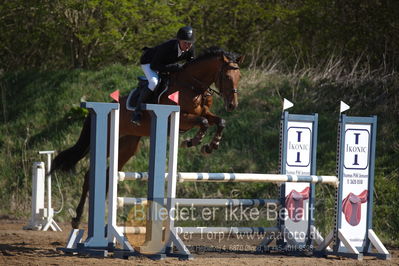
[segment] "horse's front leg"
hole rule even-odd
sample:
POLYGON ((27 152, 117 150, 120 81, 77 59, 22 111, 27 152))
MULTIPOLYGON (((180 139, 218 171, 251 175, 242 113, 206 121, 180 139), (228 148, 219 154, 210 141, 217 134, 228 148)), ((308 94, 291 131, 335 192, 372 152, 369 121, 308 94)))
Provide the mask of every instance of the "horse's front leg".
POLYGON ((194 127, 199 127, 199 129, 195 136, 191 139, 186 140, 182 142, 181 146, 184 147, 191 147, 199 145, 202 141, 209 127, 209 123, 208 120, 204 117, 196 115, 184 113, 181 117, 181 128, 186 129, 190 129, 194 127))
POLYGON ((217 150, 219 148, 221 139, 222 139, 222 133, 225 127, 225 120, 220 117, 217 116, 210 112, 208 112, 206 116, 207 120, 209 121, 209 125, 214 126, 212 125, 216 125, 217 129, 212 140, 209 144, 205 144, 201 149, 201 152, 205 154, 211 154, 213 150, 217 150))
POLYGON ((78 229, 80 224, 81 219, 83 212, 86 199, 89 189, 89 171, 87 171, 84 177, 84 183, 83 185, 81 197, 78 205, 76 209, 76 215, 73 219, 72 217, 71 225, 73 229, 78 229))

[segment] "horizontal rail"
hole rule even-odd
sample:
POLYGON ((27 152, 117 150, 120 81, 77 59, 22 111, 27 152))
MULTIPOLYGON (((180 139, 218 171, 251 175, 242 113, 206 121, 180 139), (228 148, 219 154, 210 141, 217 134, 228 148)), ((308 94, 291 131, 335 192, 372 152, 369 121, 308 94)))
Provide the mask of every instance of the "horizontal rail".
MULTIPOLYGON (((294 182, 324 183, 333 185, 337 187, 339 183, 339 179, 335 176, 321 176, 311 175, 307 176, 297 175, 269 174, 241 173, 203 173, 183 172, 178 173, 178 178, 179 182, 193 181, 198 182, 269 182, 273 183, 294 182)), ((148 173, 144 172, 119 172, 118 177, 119 181, 130 180, 135 180, 139 179, 144 180, 148 179, 148 173)), ((165 174, 165 178, 168 176, 165 174)))
MULTIPOLYGON (((186 233, 197 234, 219 233, 230 234, 259 234, 270 233, 279 231, 279 227, 180 227, 178 226, 174 228, 178 234, 186 233)), ((146 227, 132 227, 119 227, 122 232, 126 234, 146 234, 146 227)))
MULTIPOLYGON (((221 207, 232 206, 267 206, 268 204, 272 204, 279 205, 280 201, 276 199, 198 199, 180 198, 176 198, 175 201, 179 206, 196 206, 200 207, 205 206, 221 207)), ((118 207, 122 207, 126 205, 147 205, 148 203, 147 198, 120 197, 117 197, 118 207)), ((165 203, 166 205, 166 198, 165 203)))
MULTIPOLYGON (((118 179, 119 181, 132 180, 147 180, 148 178, 148 173, 146 172, 118 172, 118 179)), ((167 173, 165 176, 166 177, 167 173)))
POLYGON ((278 232, 280 228, 276 227, 177 227, 179 226, 175 227, 178 234, 183 233, 203 234, 210 233, 223 233, 227 234, 242 233, 246 233, 250 234, 257 233, 261 233, 259 234, 270 232, 278 232))
MULTIPOLYGON (((119 230, 123 232, 125 234, 145 234, 146 232, 146 227, 140 226, 135 227, 131 226, 127 226, 123 227, 124 226, 118 226, 119 230)), ((164 227, 163 229, 165 229, 164 227)))

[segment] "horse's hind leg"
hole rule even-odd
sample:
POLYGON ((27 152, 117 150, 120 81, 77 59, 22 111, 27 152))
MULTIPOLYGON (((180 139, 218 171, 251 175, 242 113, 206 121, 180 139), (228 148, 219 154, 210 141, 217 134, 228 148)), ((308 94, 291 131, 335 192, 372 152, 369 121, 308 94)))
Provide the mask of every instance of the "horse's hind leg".
POLYGON ((80 222, 82 216, 85 203, 86 199, 89 189, 89 171, 87 171, 84 177, 84 182, 81 196, 80 201, 76 209, 76 217, 72 218, 71 225, 73 226, 71 227, 75 229, 79 228, 80 222))
POLYGON ((128 135, 121 138, 120 137, 119 146, 119 155, 118 166, 118 170, 121 170, 122 168, 133 155, 135 155, 139 148, 140 138, 142 138, 138 136, 128 135))
POLYGON ((197 127, 199 126, 200 128, 194 137, 191 139, 186 140, 182 142, 181 146, 184 147, 191 147, 199 145, 202 141, 209 127, 209 125, 208 120, 204 117, 199 116, 190 114, 183 114, 181 118, 181 124, 184 124, 185 128, 187 126, 190 128, 197 127))
MULTIPOLYGON (((123 167, 132 156, 135 155, 139 148, 139 145, 141 137, 137 136, 129 135, 125 136, 124 136, 119 139, 118 158, 118 170, 121 170, 123 167)), ((109 167, 107 168, 106 181, 106 193, 108 193, 109 183, 109 167)))
MULTIPOLYGON (((120 170, 123 166, 137 151, 139 147, 139 143, 140 137, 132 136, 125 136, 120 138, 119 145, 119 152, 118 169, 120 170)), ((84 207, 89 189, 89 170, 85 175, 84 179, 84 183, 81 196, 80 201, 76 209, 76 217, 73 218, 71 222, 72 228, 76 229, 79 228, 80 223, 84 208, 84 207)), ((108 190, 108 169, 107 171, 107 192, 108 190)))

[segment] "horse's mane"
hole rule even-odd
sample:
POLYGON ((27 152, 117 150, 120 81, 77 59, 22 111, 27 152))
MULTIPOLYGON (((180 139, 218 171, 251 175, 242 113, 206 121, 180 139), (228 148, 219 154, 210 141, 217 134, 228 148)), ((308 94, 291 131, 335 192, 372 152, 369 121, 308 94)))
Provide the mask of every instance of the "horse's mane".
POLYGON ((189 65, 197 63, 204 60, 218 56, 224 55, 225 56, 230 60, 234 62, 237 62, 238 55, 235 53, 226 51, 221 48, 216 46, 212 46, 203 50, 199 56, 198 56, 193 60, 186 64, 187 65, 189 65))

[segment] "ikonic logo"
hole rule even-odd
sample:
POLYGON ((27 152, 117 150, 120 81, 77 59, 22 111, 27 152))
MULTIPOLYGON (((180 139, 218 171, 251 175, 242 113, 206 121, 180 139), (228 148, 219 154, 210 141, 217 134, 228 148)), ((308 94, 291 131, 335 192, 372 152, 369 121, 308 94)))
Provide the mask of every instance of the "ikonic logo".
POLYGON ((288 129, 288 141, 287 146, 288 144, 287 155, 287 164, 291 166, 308 166, 310 159, 310 142, 311 136, 310 132, 311 132, 309 128, 301 127, 292 127, 288 129))
POLYGON ((355 129, 348 129, 346 132, 345 155, 345 168, 350 169, 363 169, 367 168, 368 164, 368 153, 369 133, 367 130, 355 129))

